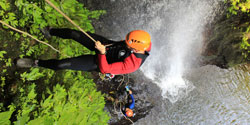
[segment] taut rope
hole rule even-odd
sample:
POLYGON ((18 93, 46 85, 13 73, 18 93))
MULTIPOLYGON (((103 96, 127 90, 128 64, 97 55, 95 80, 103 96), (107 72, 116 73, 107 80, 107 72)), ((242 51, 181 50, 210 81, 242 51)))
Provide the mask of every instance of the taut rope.
POLYGON ((59 9, 50 1, 48 0, 44 0, 57 11, 62 15, 71 23, 75 26, 88 37, 93 41, 96 42, 98 42, 94 39, 87 33, 79 26, 65 14, 59 9))

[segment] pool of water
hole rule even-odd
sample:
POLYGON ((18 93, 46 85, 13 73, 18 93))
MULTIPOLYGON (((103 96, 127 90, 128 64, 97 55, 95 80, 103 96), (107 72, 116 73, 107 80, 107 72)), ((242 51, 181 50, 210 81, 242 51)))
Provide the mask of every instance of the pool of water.
POLYGON ((240 65, 233 68, 227 69, 222 69, 218 67, 210 65, 201 67, 194 69, 190 70, 184 77, 189 80, 193 84, 195 88, 179 101, 172 103, 166 99, 159 100, 157 105, 146 118, 138 120, 137 124, 249 124, 250 122, 250 70, 250 64, 246 65, 240 65))

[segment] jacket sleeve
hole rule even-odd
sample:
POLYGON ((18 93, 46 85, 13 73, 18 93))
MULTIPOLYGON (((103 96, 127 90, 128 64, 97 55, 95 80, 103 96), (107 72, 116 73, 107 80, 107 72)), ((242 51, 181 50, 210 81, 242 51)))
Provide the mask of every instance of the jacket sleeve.
POLYGON ((132 109, 134 108, 135 102, 133 95, 134 94, 129 94, 131 99, 132 99, 132 103, 130 103, 129 108, 132 109))
POLYGON ((133 54, 132 54, 126 58, 125 58, 123 62, 117 62, 110 64, 108 64, 106 57, 106 55, 98 54, 98 58, 99 68, 101 72, 101 73, 105 74, 104 73, 118 74, 126 74, 131 73, 135 71, 140 67, 142 59, 138 58, 133 54))

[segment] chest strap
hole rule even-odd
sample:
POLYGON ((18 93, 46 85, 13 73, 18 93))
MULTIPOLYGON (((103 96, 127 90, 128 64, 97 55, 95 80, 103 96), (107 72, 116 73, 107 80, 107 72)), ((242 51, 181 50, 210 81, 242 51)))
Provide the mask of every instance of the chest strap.
POLYGON ((150 54, 146 51, 145 50, 145 54, 137 53, 133 53, 137 58, 141 58, 142 59, 141 66, 143 64, 146 59, 149 55, 150 54))

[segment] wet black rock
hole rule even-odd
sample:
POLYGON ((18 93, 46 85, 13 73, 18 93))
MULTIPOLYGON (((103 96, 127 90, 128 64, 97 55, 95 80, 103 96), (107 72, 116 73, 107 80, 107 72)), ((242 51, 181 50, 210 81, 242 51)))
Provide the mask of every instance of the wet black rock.
POLYGON ((111 80, 102 80, 100 77, 98 73, 93 73, 93 74, 98 90, 105 94, 106 105, 105 106, 105 110, 109 112, 111 117, 109 124, 112 124, 117 125, 115 124, 123 125, 132 124, 132 122, 135 122, 140 119, 145 117, 151 110, 156 104, 156 99, 159 100, 161 99, 160 90, 156 85, 152 83, 152 81, 148 79, 139 71, 136 71, 138 72, 128 75, 120 75, 116 76, 111 80), (127 100, 127 94, 125 88, 126 85, 128 85, 132 91, 135 99, 135 106, 134 110, 135 116, 127 120, 121 112, 121 108, 123 107, 127 100))
POLYGON ((245 57, 242 55, 242 51, 240 47, 241 46, 242 36, 242 29, 246 28, 249 25, 245 25, 246 23, 250 21, 250 18, 244 18, 247 17, 243 14, 239 14, 235 16, 231 16, 230 18, 227 18, 226 13, 227 15, 227 8, 226 6, 219 12, 223 12, 216 17, 218 17, 211 26, 209 26, 205 32, 206 36, 205 37, 205 46, 203 54, 203 62, 205 65, 208 64, 216 65, 222 68, 226 68, 231 67, 235 65, 245 63, 249 63, 250 61, 250 57, 245 57))

